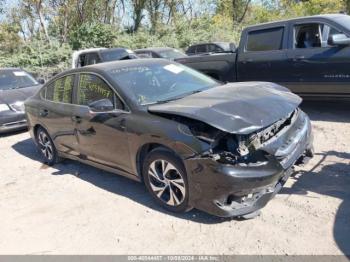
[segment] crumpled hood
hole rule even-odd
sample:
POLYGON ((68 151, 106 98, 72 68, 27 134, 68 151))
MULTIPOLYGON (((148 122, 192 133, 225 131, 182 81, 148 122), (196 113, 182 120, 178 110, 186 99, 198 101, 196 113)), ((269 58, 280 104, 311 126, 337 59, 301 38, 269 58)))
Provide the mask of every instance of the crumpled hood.
POLYGON ((24 101, 28 98, 34 95, 41 87, 41 85, 35 85, 37 86, 33 86, 15 89, 4 90, 0 90, 0 103, 12 104, 19 101, 24 101))
POLYGON ((296 109, 302 100, 300 97, 290 92, 288 89, 273 83, 263 82, 243 82, 239 83, 231 83, 213 88, 176 100, 161 104, 152 105, 147 108, 149 112, 177 115, 199 120, 219 129, 226 132, 238 134, 248 134, 260 129, 266 127, 283 118, 296 109))

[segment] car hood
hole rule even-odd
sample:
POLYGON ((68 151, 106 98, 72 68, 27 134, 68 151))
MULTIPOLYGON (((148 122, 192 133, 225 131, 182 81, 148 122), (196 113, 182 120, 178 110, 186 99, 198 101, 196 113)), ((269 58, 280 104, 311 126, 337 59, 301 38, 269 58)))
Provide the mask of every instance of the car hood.
POLYGON ((12 104, 19 101, 24 101, 28 98, 32 96, 40 89, 41 85, 36 85, 34 86, 26 87, 22 88, 5 90, 0 90, 0 103, 12 104))
POLYGON ((193 94, 180 99, 161 104, 152 105, 148 107, 148 112, 176 115, 198 120, 206 123, 214 127, 226 132, 238 134, 248 134, 260 129, 268 126, 279 120, 284 118, 298 107, 302 100, 300 97, 290 92, 288 89, 273 83, 263 82, 244 82, 240 83, 231 83, 206 90, 199 93, 193 94))

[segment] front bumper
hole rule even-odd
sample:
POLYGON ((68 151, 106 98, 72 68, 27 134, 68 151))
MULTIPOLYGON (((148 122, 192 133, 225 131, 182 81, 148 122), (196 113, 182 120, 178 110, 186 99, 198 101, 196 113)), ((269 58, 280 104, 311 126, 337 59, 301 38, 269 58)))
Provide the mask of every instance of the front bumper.
POLYGON ((27 127, 27 121, 25 115, 25 113, 21 112, 16 112, 10 111, 7 113, 0 114, 0 133, 6 133, 12 131, 23 129, 27 127))
POLYGON ((297 163, 301 162, 306 156, 311 156, 313 151, 312 142, 313 140, 310 121, 306 115, 300 111, 297 119, 285 133, 279 135, 277 139, 271 139, 272 141, 259 150, 262 150, 269 155, 266 160, 261 162, 250 165, 236 165, 222 164, 211 158, 204 158, 198 157, 185 160, 185 164, 188 176, 188 180, 190 189, 190 205, 194 207, 214 215, 222 217, 229 217, 246 215, 264 207, 268 202, 272 198, 278 193, 293 171, 293 166, 297 163))

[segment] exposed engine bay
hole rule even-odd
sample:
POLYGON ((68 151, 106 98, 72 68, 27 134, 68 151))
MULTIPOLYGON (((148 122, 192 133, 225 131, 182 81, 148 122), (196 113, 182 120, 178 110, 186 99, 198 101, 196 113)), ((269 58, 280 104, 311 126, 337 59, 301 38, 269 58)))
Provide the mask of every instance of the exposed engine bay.
MULTIPOLYGON (((210 150, 206 151, 201 154, 202 157, 209 157, 221 163, 225 164, 254 165, 267 160, 265 157, 266 153, 261 148, 277 137, 294 122, 298 115, 300 109, 296 109, 287 116, 288 117, 279 120, 267 127, 256 131, 247 135, 233 134, 222 131, 203 122, 179 116, 171 115, 173 116, 165 115, 168 117, 187 126, 192 133, 187 135, 193 135, 202 141, 210 144, 210 150)), ((186 132, 182 128, 181 132, 186 132)))

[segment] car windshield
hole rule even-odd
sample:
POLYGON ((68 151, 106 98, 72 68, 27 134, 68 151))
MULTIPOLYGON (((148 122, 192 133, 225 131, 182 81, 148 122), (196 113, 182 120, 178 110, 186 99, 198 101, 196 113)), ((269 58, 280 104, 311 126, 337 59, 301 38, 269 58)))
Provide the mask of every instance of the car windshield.
POLYGON ((162 58, 171 59, 183 58, 187 56, 186 55, 179 51, 175 49, 170 49, 168 50, 160 51, 158 52, 159 54, 162 58))
POLYGON ((103 59, 103 61, 107 62, 108 61, 113 61, 120 60, 128 58, 135 58, 137 57, 135 53, 130 50, 126 49, 122 49, 118 50, 108 50, 101 52, 101 55, 103 59))
POLYGON ((0 90, 4 90, 20 88, 37 85, 39 84, 32 76, 25 72, 20 70, 3 70, 5 71, 0 71, 0 90))
POLYGON ((138 104, 143 105, 159 103, 163 103, 172 100, 179 99, 193 93, 199 92, 210 88, 219 85, 219 83, 207 76, 185 66, 175 63, 166 63, 152 63, 114 69, 110 71, 112 77, 128 96, 138 104))

